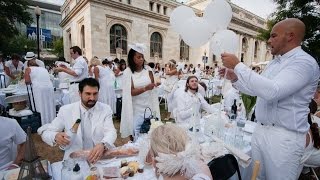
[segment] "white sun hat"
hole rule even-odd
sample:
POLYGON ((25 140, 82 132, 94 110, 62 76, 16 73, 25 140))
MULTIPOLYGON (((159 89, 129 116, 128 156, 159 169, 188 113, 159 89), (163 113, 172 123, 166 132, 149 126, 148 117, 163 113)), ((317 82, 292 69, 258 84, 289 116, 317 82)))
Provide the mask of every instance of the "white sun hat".
POLYGON ((28 95, 15 95, 7 97, 5 99, 6 104, 7 103, 14 103, 26 101, 28 100, 28 95))
POLYGON ((146 50, 146 45, 141 43, 136 43, 128 45, 130 48, 144 55, 146 50))
POLYGON ((34 52, 27 52, 24 58, 24 59, 28 61, 29 60, 31 60, 35 58, 35 56, 34 52))

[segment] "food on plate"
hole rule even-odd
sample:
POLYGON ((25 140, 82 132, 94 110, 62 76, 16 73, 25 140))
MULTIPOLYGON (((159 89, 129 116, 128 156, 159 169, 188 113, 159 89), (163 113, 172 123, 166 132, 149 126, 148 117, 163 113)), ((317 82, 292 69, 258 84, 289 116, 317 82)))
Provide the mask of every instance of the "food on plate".
MULTIPOLYGON (((127 163, 127 166, 124 166, 120 168, 120 173, 123 178, 127 178, 128 176, 131 177, 138 172, 139 168, 140 167, 138 162, 136 161, 131 161, 127 163)), ((143 171, 143 167, 142 166, 142 171, 140 169, 140 172, 144 172, 143 171)))
POLYGON ((98 180, 98 176, 96 175, 90 175, 86 177, 86 180, 98 180))
POLYGON ((108 179, 117 178, 121 177, 120 175, 120 171, 118 167, 104 167, 102 171, 103 171, 103 178, 108 179))
POLYGON ((132 161, 128 163, 128 167, 132 169, 134 173, 137 173, 139 167, 139 163, 135 161, 132 161))

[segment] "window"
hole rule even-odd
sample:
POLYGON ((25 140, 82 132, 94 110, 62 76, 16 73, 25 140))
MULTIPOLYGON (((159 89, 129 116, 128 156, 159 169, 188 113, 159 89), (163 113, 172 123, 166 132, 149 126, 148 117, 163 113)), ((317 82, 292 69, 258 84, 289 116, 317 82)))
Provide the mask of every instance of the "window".
POLYGON ((162 58, 162 38, 160 34, 161 33, 155 32, 153 34, 152 32, 150 43, 150 56, 153 57, 154 57, 157 52, 159 58, 162 58))
POLYGON ((185 60, 189 60, 189 47, 182 39, 180 42, 180 59, 182 60, 187 59, 185 60))
POLYGON ((81 46, 82 50, 85 49, 85 32, 84 25, 82 25, 81 28, 80 34, 81 42, 81 46))
POLYGON ((131 0, 127 0, 127 3, 130 4, 131 4, 131 0))
POLYGON ((215 62, 216 61, 216 57, 213 53, 213 61, 215 62))
POLYGON ((258 45, 259 47, 259 45, 258 41, 255 41, 254 55, 254 58, 257 58, 259 49, 258 45))
POLYGON ((164 5, 163 10, 164 15, 167 15, 167 7, 165 6, 164 5))
POLYGON ((153 8, 154 2, 149 2, 149 10, 152 11, 153 11, 153 8))
POLYGON ((160 13, 160 9, 161 5, 159 4, 157 4, 157 13, 160 13))
POLYGON ((123 54, 127 54, 127 32, 125 28, 121 25, 120 24, 116 24, 112 26, 110 30, 110 53, 115 54, 116 54, 116 48, 121 48, 123 53, 123 54))
POLYGON ((69 34, 69 46, 71 49, 72 45, 72 37, 70 32, 69 34))

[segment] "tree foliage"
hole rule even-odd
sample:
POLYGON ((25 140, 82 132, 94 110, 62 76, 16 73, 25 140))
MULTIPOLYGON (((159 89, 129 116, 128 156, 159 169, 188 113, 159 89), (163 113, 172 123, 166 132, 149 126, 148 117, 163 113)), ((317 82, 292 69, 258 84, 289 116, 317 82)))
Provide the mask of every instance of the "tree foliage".
POLYGON ((53 51, 55 55, 57 55, 59 57, 64 57, 64 53, 63 42, 63 38, 60 38, 56 40, 53 42, 54 51, 53 51))
POLYGON ((0 31, 0 43, 4 43, 7 38, 10 38, 18 34, 18 29, 17 29, 15 24, 18 23, 22 23, 28 25, 32 22, 32 18, 31 14, 27 11, 28 5, 28 1, 26 0, 0 0, 0 22, 1 26, 0 31))
POLYGON ((305 40, 302 45, 302 48, 310 54, 316 59, 320 62, 320 6, 318 0, 274 0, 274 2, 278 4, 277 10, 273 13, 271 17, 267 23, 267 30, 261 30, 258 38, 265 40, 267 40, 271 31, 273 25, 282 20, 288 18, 297 18, 303 21, 306 25, 306 29, 305 40))
POLYGON ((21 55, 26 53, 26 51, 31 51, 36 52, 37 48, 36 41, 28 39, 26 36, 27 35, 18 35, 11 38, 6 38, 7 41, 6 41, 5 45, 1 47, 3 53, 7 55, 12 55, 10 54, 16 53, 21 54, 21 55))

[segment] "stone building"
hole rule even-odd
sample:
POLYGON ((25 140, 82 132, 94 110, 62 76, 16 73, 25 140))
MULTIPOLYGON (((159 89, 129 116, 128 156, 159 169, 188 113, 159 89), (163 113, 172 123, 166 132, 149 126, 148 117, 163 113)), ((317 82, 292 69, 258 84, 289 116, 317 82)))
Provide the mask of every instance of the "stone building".
MULTIPOLYGON (((210 51, 208 43, 199 48, 191 48, 185 44, 179 35, 170 26, 170 14, 174 9, 182 4, 172 0, 66 0, 61 8, 62 18, 61 24, 63 31, 65 59, 70 59, 69 52, 70 47, 76 45, 82 48, 84 56, 88 57, 89 59, 93 56, 103 57, 110 56, 126 60, 129 49, 128 44, 137 42, 146 44, 148 48, 144 59, 150 62, 158 62, 162 64, 166 63, 170 59, 182 60, 188 63, 198 64, 202 64, 202 56, 208 56, 210 66, 216 61, 219 61, 219 57, 215 57, 210 51)), ((248 65, 264 61, 271 58, 270 52, 267 50, 266 43, 257 39, 256 37, 260 28, 266 28, 266 20, 231 3, 233 13, 233 18, 228 28, 236 32, 239 38, 238 42, 240 49, 237 56, 248 65)), ((186 4, 194 9, 195 13, 199 16, 202 16, 204 9, 211 0, 190 0, 186 4)))

